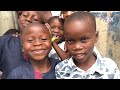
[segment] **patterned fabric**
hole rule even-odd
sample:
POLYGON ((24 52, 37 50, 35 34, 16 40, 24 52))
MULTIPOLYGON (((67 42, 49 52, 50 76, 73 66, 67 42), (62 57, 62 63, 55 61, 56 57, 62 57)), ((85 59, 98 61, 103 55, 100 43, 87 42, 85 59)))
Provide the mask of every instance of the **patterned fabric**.
POLYGON ((72 58, 68 59, 65 60, 61 62, 57 65, 56 64, 55 70, 55 74, 57 79, 120 79, 120 72, 118 68, 116 63, 112 60, 109 58, 101 57, 100 53, 95 51, 94 50, 94 54, 95 54, 97 58, 95 63, 86 71, 83 70, 77 67, 74 63, 72 58))

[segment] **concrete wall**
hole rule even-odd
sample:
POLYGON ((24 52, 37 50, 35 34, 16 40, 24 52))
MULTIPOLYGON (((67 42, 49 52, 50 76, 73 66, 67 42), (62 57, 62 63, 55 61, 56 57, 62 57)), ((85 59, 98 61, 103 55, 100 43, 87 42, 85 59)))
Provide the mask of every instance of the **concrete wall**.
POLYGON ((118 12, 112 12, 110 18, 109 26, 108 37, 108 42, 107 47, 108 45, 107 52, 107 56, 110 57, 115 60, 115 61, 118 65, 120 69, 120 11, 118 12))
POLYGON ((17 21, 17 17, 15 11, 0 11, 0 36, 4 34, 8 29, 17 29, 18 27, 17 21))
POLYGON ((99 32, 99 40, 96 44, 97 49, 99 50, 102 55, 108 57, 112 59, 117 63, 119 68, 120 68, 120 11, 101 11, 97 12, 98 11, 94 12, 90 12, 93 13, 95 15, 97 24, 97 29, 99 32))

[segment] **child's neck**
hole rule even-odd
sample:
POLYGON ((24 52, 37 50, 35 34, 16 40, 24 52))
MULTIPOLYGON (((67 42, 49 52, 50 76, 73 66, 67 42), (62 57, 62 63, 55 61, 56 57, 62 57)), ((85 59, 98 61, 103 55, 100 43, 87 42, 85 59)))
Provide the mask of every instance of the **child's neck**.
POLYGON ((95 63, 96 59, 95 55, 93 54, 92 53, 90 57, 86 62, 80 63, 76 63, 76 67, 77 66, 85 71, 86 71, 95 63))
POLYGON ((51 67, 51 65, 49 59, 47 57, 47 59, 39 61, 35 61, 31 60, 30 61, 34 69, 35 70, 41 73, 45 73, 49 71, 51 67))

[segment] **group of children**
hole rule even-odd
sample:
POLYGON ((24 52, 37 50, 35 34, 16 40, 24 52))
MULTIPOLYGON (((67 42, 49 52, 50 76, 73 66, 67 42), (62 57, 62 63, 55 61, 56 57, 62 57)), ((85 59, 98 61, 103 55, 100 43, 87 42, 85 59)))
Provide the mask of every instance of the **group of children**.
MULTIPOLYGON (((19 37, 9 36, 8 35, 0 37, 0 59, 2 63, 0 63, 2 67, 3 73, 3 79, 119 79, 120 77, 120 72, 115 62, 109 58, 102 57, 98 51, 96 49, 94 45, 98 40, 99 33, 96 30, 96 23, 94 15, 88 12, 80 11, 71 11, 72 13, 68 16, 62 18, 58 16, 52 16, 46 21, 44 17, 46 17, 45 14, 37 11, 23 11, 19 19, 20 33, 19 37), (5 53, 7 49, 10 50, 6 55, 5 53), (10 70, 6 73, 7 69, 11 66, 10 70), (26 55, 27 56, 27 60, 25 60, 24 55, 26 55), (4 43, 2 45, 1 43, 4 39, 4 43), (15 45, 13 45, 15 41, 16 42, 15 45), (11 54, 7 56, 9 53, 13 53, 11 54), (41 21, 45 23, 40 23, 41 21), (12 47, 16 49, 13 50, 12 47), (8 67, 6 68, 4 70, 4 67, 8 67), (16 53, 14 50, 17 50, 16 53)), ((62 14, 68 13, 67 11, 63 11, 62 14)))

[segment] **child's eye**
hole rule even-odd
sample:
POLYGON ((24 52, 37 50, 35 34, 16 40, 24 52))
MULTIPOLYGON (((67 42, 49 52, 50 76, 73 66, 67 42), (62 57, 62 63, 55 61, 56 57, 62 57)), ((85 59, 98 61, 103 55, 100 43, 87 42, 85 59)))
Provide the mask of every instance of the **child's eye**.
POLYGON ((74 42, 71 40, 67 40, 66 41, 68 44, 72 44, 74 42))
POLYGON ((47 40, 45 39, 40 39, 43 40, 47 40))
POLYGON ((58 28, 61 30, 63 30, 63 27, 58 28))
POLYGON ((30 43, 31 43, 35 40, 31 39, 26 40, 30 43))
POLYGON ((43 41, 49 40, 46 38, 41 38, 42 42, 43 41))
POLYGON ((52 27, 50 28, 53 29, 56 27, 54 26, 52 27))
POLYGON ((27 17, 29 15, 26 13, 21 14, 25 17, 27 17))
POLYGON ((35 40, 34 39, 30 37, 30 38, 27 39, 27 42, 31 43, 35 40))
POLYGON ((39 18, 38 17, 34 17, 33 20, 34 22, 39 21, 39 18))
POLYGON ((88 40, 88 38, 83 38, 81 39, 82 43, 86 43, 88 40))

